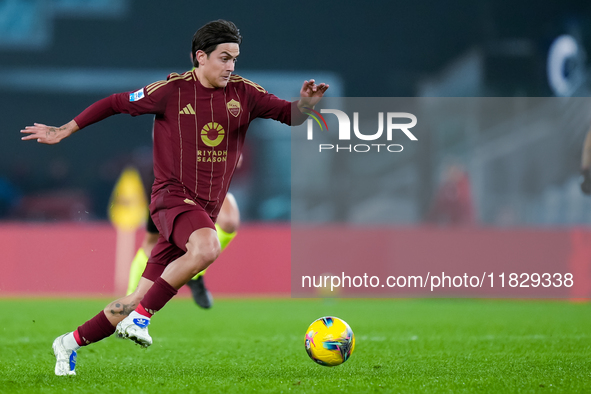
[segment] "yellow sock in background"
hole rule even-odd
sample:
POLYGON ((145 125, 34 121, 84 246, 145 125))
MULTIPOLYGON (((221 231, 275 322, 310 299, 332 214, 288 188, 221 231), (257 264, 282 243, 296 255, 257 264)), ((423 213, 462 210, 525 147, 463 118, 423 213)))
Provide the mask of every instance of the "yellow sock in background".
POLYGON ((143 248, 140 247, 138 251, 131 264, 129 276, 128 287, 126 295, 133 293, 138 285, 141 276, 145 269, 147 264, 148 258, 143 248))

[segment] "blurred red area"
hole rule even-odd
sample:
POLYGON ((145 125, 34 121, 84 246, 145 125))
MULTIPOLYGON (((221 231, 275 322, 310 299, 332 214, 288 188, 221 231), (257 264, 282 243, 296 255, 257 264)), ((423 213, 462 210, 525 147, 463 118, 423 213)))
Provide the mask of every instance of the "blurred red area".
POLYGON ((409 227, 347 226, 343 225, 323 226, 303 226, 294 224, 291 230, 292 248, 292 292, 293 296, 312 297, 332 294, 320 288, 321 280, 326 282, 329 289, 340 282, 346 283, 334 295, 341 297, 446 297, 525 298, 591 298, 591 230, 584 228, 503 228, 468 226, 421 226, 409 227), (565 282, 566 274, 572 275, 572 281, 565 282), (546 281, 537 280, 545 274, 546 281), (509 283, 510 278, 519 278, 509 283))
MULTIPOLYGON (((3 251, 0 275, 0 296, 43 296, 47 295, 66 296, 114 296, 116 230, 109 223, 57 224, 39 224, 5 223, 0 226, 0 236, 3 251)), ((243 225, 237 236, 208 271, 205 278, 206 284, 214 295, 260 295, 269 296, 276 295, 287 296, 290 292, 290 225, 243 225)), ((136 246, 140 245, 144 231, 138 231, 136 246)), ((191 294, 186 287, 178 293, 185 296, 191 294)))
MULTIPOLYGON (((216 296, 287 296, 291 294, 298 296, 321 296, 317 288, 301 289, 301 275, 377 275, 383 279, 389 275, 425 275, 429 270, 432 275, 480 275, 494 273, 496 278, 502 273, 573 273, 574 286, 546 289, 543 297, 570 298, 591 298, 591 230, 583 228, 533 229, 509 229, 469 227, 357 227, 341 225, 304 227, 297 225, 248 224, 240 228, 238 235, 208 271, 205 278, 208 287, 216 296)), ((0 236, 3 254, 0 275, 0 296, 114 296, 116 231, 109 223, 88 223, 31 224, 5 223, 0 225, 0 236)), ((387 287, 343 289, 339 296, 398 297, 415 296, 539 297, 533 288, 499 288, 498 279, 494 288, 487 286, 467 294, 463 288, 439 289, 436 295, 426 289, 394 288, 387 287)), ((136 246, 141 242, 143 231, 137 231, 136 246)), ((179 294, 189 296, 189 290, 183 287, 179 294)))
POLYGON ((17 216, 24 219, 31 220, 55 220, 62 221, 79 220, 88 216, 88 214, 92 209, 91 199, 87 196, 85 192, 78 190, 62 190, 32 195, 23 197, 18 209, 17 216))

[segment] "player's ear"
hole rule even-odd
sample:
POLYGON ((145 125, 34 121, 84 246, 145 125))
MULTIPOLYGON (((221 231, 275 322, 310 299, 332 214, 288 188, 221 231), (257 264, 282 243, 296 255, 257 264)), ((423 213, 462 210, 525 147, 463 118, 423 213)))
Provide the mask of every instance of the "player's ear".
POLYGON ((200 65, 203 65, 204 62, 207 57, 207 55, 204 51, 200 50, 199 50, 195 53, 195 57, 200 65))

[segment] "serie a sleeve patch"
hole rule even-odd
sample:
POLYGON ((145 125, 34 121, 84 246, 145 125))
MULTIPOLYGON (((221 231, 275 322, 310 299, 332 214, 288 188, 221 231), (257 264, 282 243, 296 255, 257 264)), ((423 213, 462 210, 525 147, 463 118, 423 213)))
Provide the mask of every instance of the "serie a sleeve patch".
POLYGON ((129 100, 131 102, 133 102, 141 100, 145 96, 143 87, 142 89, 132 93, 130 93, 129 100))

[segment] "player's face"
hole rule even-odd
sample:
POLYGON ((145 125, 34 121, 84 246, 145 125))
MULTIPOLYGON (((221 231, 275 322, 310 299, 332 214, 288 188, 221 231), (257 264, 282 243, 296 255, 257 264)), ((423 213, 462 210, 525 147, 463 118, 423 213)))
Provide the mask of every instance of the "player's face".
POLYGON ((226 43, 222 44, 219 44, 215 50, 208 56, 198 50, 197 57, 199 61, 199 68, 202 68, 201 72, 204 79, 201 84, 207 85, 205 84, 211 85, 206 87, 222 88, 226 86, 232 73, 234 70, 236 60, 239 54, 239 45, 235 43, 226 43))

